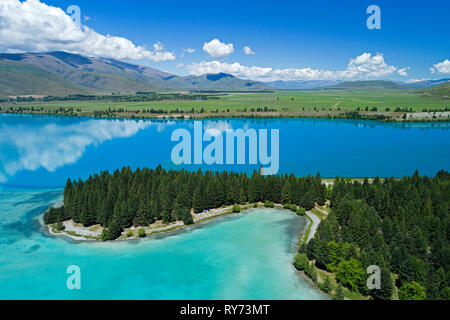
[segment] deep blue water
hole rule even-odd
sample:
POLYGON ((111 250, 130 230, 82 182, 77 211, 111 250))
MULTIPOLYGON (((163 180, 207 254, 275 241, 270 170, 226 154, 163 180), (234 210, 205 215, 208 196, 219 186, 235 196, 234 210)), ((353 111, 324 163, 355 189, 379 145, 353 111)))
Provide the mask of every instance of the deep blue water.
MULTIPOLYGON (((171 141, 171 133, 178 128, 186 128, 192 132, 193 120, 153 120, 149 121, 115 120, 38 116, 0 115, 0 183, 7 186, 20 187, 51 188, 64 186, 67 178, 86 178, 92 173, 107 169, 111 171, 127 165, 133 167, 154 167, 159 164, 168 169, 180 168, 172 163, 171 152, 176 143, 171 141)), ((319 173, 324 177, 348 176, 353 177, 396 176, 412 175, 417 168, 421 174, 434 175, 441 169, 450 169, 450 122, 440 123, 388 123, 372 121, 311 119, 224 119, 216 120, 203 120, 203 128, 234 129, 279 129, 280 141, 279 145, 280 173, 293 173, 300 176, 319 173)), ((204 169, 243 171, 250 173, 254 170, 259 170, 259 165, 215 165, 211 166, 183 165, 188 170, 204 169)))
MULTIPOLYGON (((9 115, 0 115, 0 253, 0 299, 320 299, 324 297, 297 272, 291 264, 298 234, 305 224, 304 218, 279 210, 253 210, 240 215, 227 217, 191 230, 160 238, 133 242, 95 243, 74 243, 44 235, 38 220, 44 210, 62 198, 61 189, 68 177, 75 179, 88 177, 92 173, 107 169, 111 171, 126 165, 137 167, 153 167, 160 164, 169 169, 178 169, 171 161, 171 150, 175 144, 169 140, 174 129, 181 128, 192 130, 193 121, 171 121, 98 120, 94 119, 9 115), (79 265, 82 273, 82 289, 77 292, 66 289, 66 268, 70 265, 79 265)), ((292 119, 255 120, 251 119, 215 120, 203 120, 204 128, 233 129, 280 129, 280 173, 293 173, 300 176, 320 172, 323 177, 346 176, 398 176, 411 175, 417 168, 420 173, 431 176, 441 169, 450 169, 450 123, 433 123, 395 124, 371 121, 292 119)), ((227 170, 251 172, 259 169, 259 165, 207 166, 203 164, 202 169, 227 170)), ((195 170, 200 166, 186 165, 186 169, 195 170)))

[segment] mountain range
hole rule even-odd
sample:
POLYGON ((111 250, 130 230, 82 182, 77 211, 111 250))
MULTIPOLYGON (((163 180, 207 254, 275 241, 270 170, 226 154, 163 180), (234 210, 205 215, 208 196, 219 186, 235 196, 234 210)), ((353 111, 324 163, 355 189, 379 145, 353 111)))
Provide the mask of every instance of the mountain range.
POLYGON ((117 93, 124 94, 140 92, 163 91, 250 91, 273 90, 273 88, 256 81, 240 79, 226 73, 212 74, 207 74, 199 76, 179 76, 160 71, 150 67, 132 64, 108 58, 97 58, 64 52, 49 52, 47 53, 34 53, 0 54, 0 96, 33 95, 47 95, 64 96, 70 94, 106 94, 117 93))
POLYGON ((263 82, 241 79, 227 73, 209 74, 198 76, 180 76, 161 71, 150 67, 124 62, 109 58, 91 57, 60 51, 58 52, 36 53, 0 53, 0 97, 23 96, 31 95, 38 96, 64 96, 76 94, 133 94, 137 92, 230 91, 298 90, 311 89, 342 90, 401 89, 424 89, 443 85, 444 89, 437 89, 429 95, 446 94, 448 88, 444 85, 450 83, 450 79, 428 80, 409 83, 380 80, 364 81, 318 80, 281 81, 263 82))

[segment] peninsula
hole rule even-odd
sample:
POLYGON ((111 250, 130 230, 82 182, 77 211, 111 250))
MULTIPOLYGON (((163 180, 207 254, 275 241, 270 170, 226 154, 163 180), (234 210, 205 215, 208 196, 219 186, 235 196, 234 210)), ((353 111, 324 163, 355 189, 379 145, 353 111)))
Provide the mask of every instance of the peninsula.
POLYGON ((338 299, 450 299, 450 289, 447 283, 449 245, 446 234, 448 227, 450 173, 441 170, 434 178, 422 177, 416 172, 412 177, 395 178, 353 179, 336 178, 332 185, 323 183, 320 176, 297 177, 293 175, 275 176, 262 176, 255 171, 250 177, 245 174, 177 171, 166 171, 159 166, 155 169, 138 169, 133 172, 128 166, 111 174, 106 171, 90 177, 85 181, 68 181, 64 190, 64 202, 59 206, 53 207, 44 214, 44 221, 53 235, 66 234, 77 240, 117 240, 133 239, 170 231, 225 214, 237 213, 246 209, 260 207, 281 207, 307 217, 309 222, 299 237, 298 252, 294 260, 295 267, 305 273, 323 291, 338 299), (365 270, 372 266, 377 267, 381 274, 381 288, 370 290, 366 284, 369 275, 365 270))

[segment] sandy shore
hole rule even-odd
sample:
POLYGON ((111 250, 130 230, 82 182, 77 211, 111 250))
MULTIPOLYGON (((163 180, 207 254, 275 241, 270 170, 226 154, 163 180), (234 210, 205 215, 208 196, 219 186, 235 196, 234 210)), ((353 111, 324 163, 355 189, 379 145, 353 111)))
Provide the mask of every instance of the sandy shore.
MULTIPOLYGON (((62 222, 66 229, 63 231, 55 231, 52 225, 45 225, 41 216, 39 221, 48 234, 54 236, 65 237, 74 241, 100 241, 102 232, 104 228, 100 225, 96 225, 89 227, 84 227, 83 225, 76 223, 72 220, 62 222)), ((123 241, 137 239, 138 238, 138 230, 142 228, 146 231, 146 236, 149 236, 177 231, 185 227, 190 227, 185 225, 183 221, 177 221, 166 224, 161 221, 157 221, 153 224, 146 227, 131 227, 124 230, 121 235, 116 241, 123 241)), ((206 222, 220 216, 232 214, 232 206, 228 206, 224 207, 208 210, 198 214, 194 213, 192 214, 195 225, 201 222, 206 222)), ((307 241, 313 238, 321 219, 311 211, 306 212, 313 222, 307 241)), ((253 205, 247 205, 241 205, 241 211, 244 211, 253 208, 253 205)), ((282 204, 275 204, 275 208, 283 209, 282 204)), ((264 203, 259 203, 257 208, 264 208, 264 203)), ((304 230, 306 230, 311 222, 310 223, 309 218, 304 230)), ((315 207, 326 215, 327 212, 315 207)))
MULTIPOLYGON (((75 241, 97 241, 101 240, 101 235, 104 228, 98 224, 90 227, 86 227, 71 220, 62 222, 65 228, 64 231, 57 231, 50 225, 45 225, 41 216, 41 224, 48 234, 55 236, 63 236, 75 241)), ((130 240, 138 238, 138 229, 143 228, 148 236, 176 230, 187 226, 181 221, 177 221, 166 224, 161 221, 157 221, 153 224, 146 227, 133 227, 127 228, 123 231, 121 236, 116 240, 130 240)), ((228 206, 220 208, 208 210, 198 214, 192 213, 194 223, 198 223, 207 220, 226 214, 232 214, 232 206, 228 206)), ((63 205, 59 201, 55 206, 55 207, 63 205)), ((246 206, 241 206, 241 209, 246 209, 246 206)))

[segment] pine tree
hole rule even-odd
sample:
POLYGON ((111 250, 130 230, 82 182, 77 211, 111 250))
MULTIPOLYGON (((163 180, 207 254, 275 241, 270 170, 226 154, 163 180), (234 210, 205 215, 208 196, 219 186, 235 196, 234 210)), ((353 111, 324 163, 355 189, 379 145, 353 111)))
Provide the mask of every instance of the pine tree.
POLYGON ((389 270, 385 268, 384 267, 381 271, 380 277, 381 277, 380 289, 374 289, 370 291, 371 296, 375 299, 380 300, 389 300, 392 298, 393 290, 393 284, 391 274, 389 270))
POLYGON ((288 181, 287 180, 283 186, 281 194, 282 202, 282 204, 290 204, 291 202, 291 190, 290 185, 288 181))
POLYGON ((106 230, 104 234, 102 234, 103 241, 104 240, 114 240, 120 237, 123 229, 122 230, 120 219, 118 216, 114 216, 109 228, 108 229, 104 229, 106 230))
POLYGON ((205 209, 204 202, 204 196, 202 188, 203 187, 199 184, 196 188, 194 192, 193 199, 193 204, 194 212, 197 213, 201 213, 205 209))
POLYGON ((310 190, 309 192, 308 190, 302 199, 301 204, 301 206, 307 210, 310 210, 314 208, 315 206, 314 200, 312 195, 310 190))

